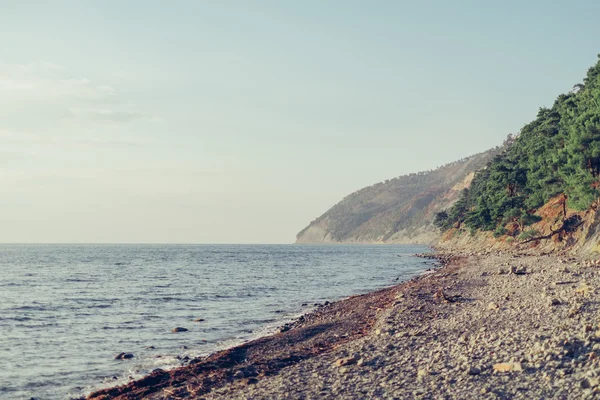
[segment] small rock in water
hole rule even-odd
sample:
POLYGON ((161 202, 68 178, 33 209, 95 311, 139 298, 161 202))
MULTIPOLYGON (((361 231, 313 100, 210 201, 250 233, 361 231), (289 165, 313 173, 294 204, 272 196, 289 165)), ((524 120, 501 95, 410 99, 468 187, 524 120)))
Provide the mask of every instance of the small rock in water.
POLYGON ((183 345, 179 348, 182 349, 188 349, 188 347, 184 345, 183 345))
POLYGON ((206 320, 202 318, 197 318, 193 320, 195 321, 193 322, 203 322, 206 320))
POLYGON ((120 353, 113 359, 117 360, 121 360, 130 359, 134 357, 135 356, 131 353, 127 353, 124 352, 120 353))
POLYGON ((173 333, 184 332, 188 331, 188 329, 187 328, 179 327, 175 327, 177 328, 173 328, 172 331, 173 333))

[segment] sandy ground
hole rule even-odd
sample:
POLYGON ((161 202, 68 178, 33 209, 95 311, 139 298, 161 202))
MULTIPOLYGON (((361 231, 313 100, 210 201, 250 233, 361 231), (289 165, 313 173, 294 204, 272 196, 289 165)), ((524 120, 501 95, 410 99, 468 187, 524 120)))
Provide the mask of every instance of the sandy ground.
POLYGON ((412 399, 575 399, 600 397, 600 290, 600 267, 590 262, 563 255, 488 252, 445 255, 446 266, 432 273, 392 288, 340 301, 307 315, 285 332, 216 354, 204 360, 194 360, 190 366, 169 372, 159 371, 146 378, 123 387, 105 390, 91 395, 95 399, 132 399, 143 398, 166 399, 188 398, 211 399, 412 399))

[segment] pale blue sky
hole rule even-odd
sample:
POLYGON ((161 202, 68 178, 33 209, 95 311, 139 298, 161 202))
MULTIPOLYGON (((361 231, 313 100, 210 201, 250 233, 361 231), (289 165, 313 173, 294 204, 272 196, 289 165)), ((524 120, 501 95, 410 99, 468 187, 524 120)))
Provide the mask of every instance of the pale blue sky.
POLYGON ((0 242, 87 242, 292 243, 296 232, 348 193, 394 176, 429 169, 496 145, 534 117, 539 107, 551 105, 556 96, 580 82, 600 51, 600 1, 549 2, 545 1, 410 1, 47 1, 0 1, 0 242))

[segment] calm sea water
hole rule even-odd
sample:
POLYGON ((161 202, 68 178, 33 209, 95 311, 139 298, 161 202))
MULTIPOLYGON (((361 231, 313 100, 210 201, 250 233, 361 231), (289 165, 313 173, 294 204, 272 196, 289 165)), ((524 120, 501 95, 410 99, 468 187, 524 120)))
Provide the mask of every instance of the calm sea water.
POLYGON ((156 368, 168 368, 180 365, 179 357, 203 355, 271 332, 278 326, 312 307, 314 303, 334 300, 388 286, 418 274, 432 266, 428 261, 410 256, 428 249, 422 246, 194 245, 0 245, 0 399, 65 399, 78 397, 94 389, 122 383, 148 373, 156 368), (132 352, 136 357, 125 361, 113 360, 119 352, 132 352), (173 327, 185 327, 189 332, 172 333, 173 327), (203 322, 192 321, 203 317, 203 322))

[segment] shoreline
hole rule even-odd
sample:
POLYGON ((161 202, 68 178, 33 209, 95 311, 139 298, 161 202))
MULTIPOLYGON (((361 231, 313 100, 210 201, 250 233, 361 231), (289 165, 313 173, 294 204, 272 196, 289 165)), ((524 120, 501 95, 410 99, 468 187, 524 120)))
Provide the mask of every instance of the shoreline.
POLYGON ((433 266, 404 282, 370 292, 356 295, 334 301, 327 301, 276 328, 274 332, 258 337, 247 342, 214 352, 205 357, 194 358, 186 365, 167 370, 157 369, 143 377, 119 386, 97 389, 87 395, 85 399, 114 399, 149 398, 165 398, 164 395, 190 397, 206 394, 212 390, 233 382, 249 385, 255 383, 257 377, 267 377, 276 374, 283 368, 327 352, 338 346, 365 336, 370 332, 379 312, 393 303, 395 293, 405 285, 419 280, 444 267, 448 259, 433 252, 411 255, 415 257, 437 260, 439 266, 433 266), (202 381, 202 389, 195 391, 186 390, 180 391, 177 387, 188 381, 202 381), (241 352, 245 355, 249 353, 254 354, 250 362, 240 363, 241 352), (340 332, 348 329, 350 333, 340 332))
POLYGON ((561 253, 489 250, 478 252, 437 252, 444 265, 431 273, 423 274, 396 286, 338 301, 306 315, 285 331, 214 354, 189 366, 166 372, 157 372, 125 386, 92 393, 90 399, 176 399, 191 398, 214 399, 410 398, 437 399, 515 399, 544 398, 575 399, 600 397, 600 288, 600 264, 561 253))

